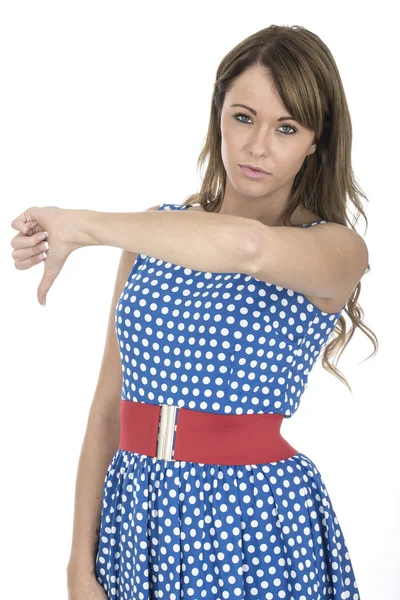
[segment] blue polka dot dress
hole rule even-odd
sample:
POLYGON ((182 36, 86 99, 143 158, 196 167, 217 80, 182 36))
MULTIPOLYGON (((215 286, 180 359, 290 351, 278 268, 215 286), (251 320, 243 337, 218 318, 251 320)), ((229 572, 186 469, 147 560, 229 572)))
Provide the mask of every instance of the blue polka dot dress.
MULTIPOLYGON (((96 577, 110 599, 139 600, 161 599, 166 600, 361 600, 346 542, 320 472, 312 460, 300 452, 287 459, 274 462, 233 466, 166 460, 118 449, 107 468, 103 492, 99 544, 95 562, 96 577)), ((115 324, 122 365, 122 400, 171 405, 223 414, 280 413, 289 419, 297 410, 311 370, 343 309, 335 314, 323 312, 297 292, 261 281, 246 274, 196 271, 139 253, 115 309, 115 324)), ((186 210, 188 205, 163 204, 158 210, 186 210)))

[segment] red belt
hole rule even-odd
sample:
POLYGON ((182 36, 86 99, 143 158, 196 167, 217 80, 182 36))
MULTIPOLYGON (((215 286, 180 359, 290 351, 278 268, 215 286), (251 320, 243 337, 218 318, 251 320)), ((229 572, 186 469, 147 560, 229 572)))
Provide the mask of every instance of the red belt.
POLYGON ((290 457, 298 453, 279 433, 284 414, 238 414, 231 415, 199 411, 171 405, 158 405, 121 399, 120 412, 120 432, 119 449, 147 455, 154 458, 212 464, 237 465, 256 464, 279 461, 290 457))

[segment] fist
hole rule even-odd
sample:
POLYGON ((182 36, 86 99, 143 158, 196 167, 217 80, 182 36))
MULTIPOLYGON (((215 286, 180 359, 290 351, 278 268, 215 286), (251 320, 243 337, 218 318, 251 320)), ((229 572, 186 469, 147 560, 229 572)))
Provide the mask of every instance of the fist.
POLYGON ((19 233, 12 238, 11 245, 13 249, 12 256, 14 260, 14 265, 17 269, 24 270, 40 262, 44 262, 44 273, 37 291, 38 301, 44 306, 47 293, 59 274, 69 255, 83 245, 78 242, 77 230, 78 218, 78 211, 49 206, 50 207, 31 207, 12 221, 11 227, 19 233), (42 235, 47 234, 43 240, 42 235))

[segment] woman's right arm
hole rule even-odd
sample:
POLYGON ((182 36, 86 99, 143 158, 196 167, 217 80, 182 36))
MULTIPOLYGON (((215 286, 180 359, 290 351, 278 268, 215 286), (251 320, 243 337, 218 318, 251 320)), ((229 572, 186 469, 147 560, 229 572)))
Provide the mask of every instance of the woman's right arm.
MULTIPOLYGON (((137 254, 122 250, 109 315, 105 347, 97 385, 89 413, 86 431, 79 460, 75 491, 74 515, 72 545, 67 571, 68 585, 78 579, 95 578, 95 560, 98 546, 104 482, 107 468, 119 445, 120 426, 119 421, 122 381, 122 368, 119 347, 115 329, 115 307, 121 295, 137 254)), ((157 206, 147 210, 157 210, 157 206)))

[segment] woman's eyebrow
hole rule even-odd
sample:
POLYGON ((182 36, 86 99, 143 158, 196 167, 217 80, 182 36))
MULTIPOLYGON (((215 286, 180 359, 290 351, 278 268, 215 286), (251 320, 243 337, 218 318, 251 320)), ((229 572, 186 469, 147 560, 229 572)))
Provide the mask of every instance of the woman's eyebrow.
MULTIPOLYGON (((232 104, 231 107, 237 106, 241 106, 247 109, 251 112, 256 116, 257 116, 257 112, 252 108, 246 105, 242 104, 232 104)), ((284 116, 283 116, 277 119, 277 121, 281 121, 290 119, 291 120, 295 120, 292 116, 288 115, 284 116)))

